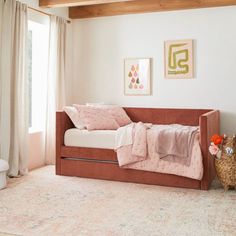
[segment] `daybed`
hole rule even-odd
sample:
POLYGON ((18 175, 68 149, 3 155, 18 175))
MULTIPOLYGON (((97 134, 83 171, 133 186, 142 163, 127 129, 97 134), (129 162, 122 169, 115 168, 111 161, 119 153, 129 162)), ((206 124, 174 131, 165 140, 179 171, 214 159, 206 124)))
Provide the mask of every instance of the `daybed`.
POLYGON ((180 124, 185 125, 200 126, 200 143, 203 159, 204 172, 202 180, 197 180, 170 174, 166 174, 130 169, 123 169, 119 167, 115 150, 110 149, 92 148, 65 146, 64 143, 64 135, 67 130, 74 127, 74 125, 64 111, 58 111, 56 114, 56 175, 74 176, 99 179, 149 184, 197 189, 208 190, 211 183, 215 176, 214 160, 210 155, 208 151, 208 147, 210 143, 210 137, 214 134, 219 132, 219 111, 207 109, 176 109, 142 108, 124 108, 126 112, 133 122, 147 122, 155 124, 180 124))

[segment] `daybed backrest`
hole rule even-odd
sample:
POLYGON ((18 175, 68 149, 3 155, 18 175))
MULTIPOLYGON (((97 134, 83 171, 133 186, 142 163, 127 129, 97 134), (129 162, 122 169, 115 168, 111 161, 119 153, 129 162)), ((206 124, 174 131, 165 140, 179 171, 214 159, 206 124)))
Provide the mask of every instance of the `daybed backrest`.
POLYGON ((156 124, 173 124, 175 123, 185 125, 199 125, 199 117, 203 114, 208 112, 212 110, 202 109, 176 109, 154 108, 124 108, 126 112, 131 119, 132 121, 137 122, 141 121, 144 122, 156 124))

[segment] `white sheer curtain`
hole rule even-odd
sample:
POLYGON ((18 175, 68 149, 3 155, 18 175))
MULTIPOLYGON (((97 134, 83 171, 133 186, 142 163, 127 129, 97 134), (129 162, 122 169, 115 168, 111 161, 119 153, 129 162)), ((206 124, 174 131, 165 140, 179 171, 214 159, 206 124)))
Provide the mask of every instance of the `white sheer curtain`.
POLYGON ((46 121, 46 127, 45 148, 45 152, 46 164, 55 164, 55 118, 56 110, 60 110, 65 104, 65 61, 66 39, 66 30, 67 24, 66 20, 56 16, 50 16, 50 31, 49 54, 48 79, 47 92, 47 98, 46 121))
POLYGON ((27 147, 28 143, 28 103, 27 105, 28 97, 27 74, 26 52, 27 54, 27 36, 28 32, 27 27, 27 5, 21 3, 14 0, 0 0, 0 158, 9 162, 10 167, 8 175, 13 176, 22 175, 27 173, 28 155, 27 147))

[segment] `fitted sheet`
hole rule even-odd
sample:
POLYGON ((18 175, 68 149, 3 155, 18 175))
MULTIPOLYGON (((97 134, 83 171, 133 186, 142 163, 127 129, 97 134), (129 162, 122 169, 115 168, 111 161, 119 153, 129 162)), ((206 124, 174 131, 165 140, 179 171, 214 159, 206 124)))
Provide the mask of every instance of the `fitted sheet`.
POLYGON ((115 147, 116 133, 118 132, 115 130, 96 130, 92 131, 84 130, 80 130, 76 128, 71 128, 73 129, 68 129, 65 133, 64 138, 64 142, 65 146, 85 147, 90 148, 114 149, 115 147))

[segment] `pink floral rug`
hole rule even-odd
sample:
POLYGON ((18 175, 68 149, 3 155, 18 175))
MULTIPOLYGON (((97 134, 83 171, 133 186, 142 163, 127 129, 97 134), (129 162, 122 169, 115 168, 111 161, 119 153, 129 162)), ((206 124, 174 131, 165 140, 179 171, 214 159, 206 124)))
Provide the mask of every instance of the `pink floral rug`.
POLYGON ((54 166, 49 166, 30 172, 29 175, 16 179, 10 179, 8 182, 8 187, 0 192, 0 235, 12 235, 55 236, 59 235, 78 236, 82 235, 111 236, 125 236, 178 235, 199 235, 203 236, 208 235, 235 235, 236 229, 236 191, 232 190, 225 192, 217 182, 213 186, 210 191, 204 191, 136 184, 106 181, 72 177, 55 176, 54 171, 54 166))

